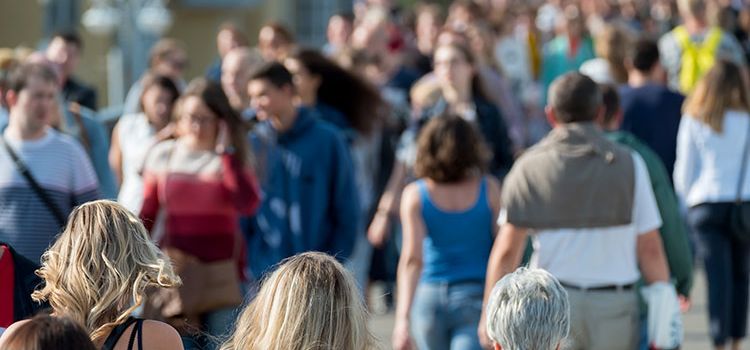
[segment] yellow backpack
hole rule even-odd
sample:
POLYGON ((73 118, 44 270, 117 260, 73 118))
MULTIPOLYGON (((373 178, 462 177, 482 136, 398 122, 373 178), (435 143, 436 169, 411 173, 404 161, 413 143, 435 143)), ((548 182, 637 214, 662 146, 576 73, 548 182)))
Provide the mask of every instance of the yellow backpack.
POLYGON ((687 94, 691 92, 700 78, 714 65, 716 54, 722 35, 722 31, 715 27, 710 29, 702 43, 695 43, 690 40, 690 35, 684 26, 678 26, 672 31, 675 37, 682 50, 681 63, 681 67, 679 75, 679 86, 682 93, 687 94))

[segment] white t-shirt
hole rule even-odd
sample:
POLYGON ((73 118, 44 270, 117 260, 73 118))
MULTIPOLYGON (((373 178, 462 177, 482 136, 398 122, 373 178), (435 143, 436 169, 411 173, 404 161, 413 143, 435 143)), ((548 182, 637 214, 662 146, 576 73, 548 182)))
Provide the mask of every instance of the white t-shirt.
MULTIPOLYGON (((645 163, 638 154, 633 153, 635 172, 635 191, 631 224, 626 225, 602 228, 542 230, 531 232, 534 251, 530 262, 531 266, 547 270, 562 282, 582 287, 592 287, 610 285, 624 285, 636 282, 640 276, 637 259, 636 246, 638 235, 660 228, 662 223, 645 163)), ((502 224, 506 222, 507 217, 503 210, 497 223, 502 224)))

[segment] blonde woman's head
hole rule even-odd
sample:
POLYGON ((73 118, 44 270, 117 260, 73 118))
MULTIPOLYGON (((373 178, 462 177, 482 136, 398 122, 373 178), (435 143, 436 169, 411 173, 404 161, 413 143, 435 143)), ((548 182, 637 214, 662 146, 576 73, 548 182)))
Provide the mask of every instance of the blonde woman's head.
POLYGON ((145 289, 150 286, 173 287, 179 284, 180 280, 173 271, 168 259, 153 243, 140 220, 133 214, 115 202, 102 200, 86 203, 74 209, 70 216, 66 227, 57 240, 42 257, 42 266, 36 273, 46 281, 44 287, 31 295, 37 301, 49 300, 55 314, 70 317, 85 327, 94 342, 100 341, 109 334, 111 328, 125 320, 135 308, 142 303, 145 289))
POLYGON ((255 300, 245 308, 237 320, 235 332, 228 341, 222 346, 222 350, 255 350, 262 349, 307 350, 340 349, 360 350, 373 348, 375 341, 367 326, 367 316, 364 305, 353 278, 334 258, 322 253, 304 253, 285 260, 264 282, 255 300))
POLYGON ((746 73, 743 68, 725 59, 719 59, 715 64, 697 84, 694 90, 687 98, 684 104, 684 113, 700 121, 709 126, 718 133, 722 133, 724 116, 727 110, 737 110, 750 112, 750 98, 746 78, 746 73))

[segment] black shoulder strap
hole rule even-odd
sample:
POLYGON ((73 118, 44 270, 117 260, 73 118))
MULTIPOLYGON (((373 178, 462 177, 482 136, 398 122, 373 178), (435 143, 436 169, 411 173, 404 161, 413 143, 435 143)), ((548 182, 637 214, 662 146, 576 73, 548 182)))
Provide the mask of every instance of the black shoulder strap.
MULTIPOLYGON (((118 341, 128 327, 139 320, 130 316, 125 322, 114 327, 105 341, 102 350, 113 350, 118 341)), ((131 344, 132 342, 132 338, 136 331, 136 328, 134 328, 131 334, 131 344)), ((130 350, 130 344, 129 347, 130 350)))
POLYGON ((137 337, 138 346, 138 350, 143 350, 142 337, 142 330, 143 320, 141 319, 137 319, 136 324, 131 332, 128 344, 127 350, 134 350, 133 346, 136 338, 137 337))
POLYGON ((65 216, 58 206, 54 203, 47 193, 38 183, 35 179, 26 165, 18 156, 5 139, 4 135, 0 135, 0 143, 2 143, 12 159, 17 169, 26 180, 36 194, 52 214, 60 227, 61 227, 65 224, 66 220, 65 216))

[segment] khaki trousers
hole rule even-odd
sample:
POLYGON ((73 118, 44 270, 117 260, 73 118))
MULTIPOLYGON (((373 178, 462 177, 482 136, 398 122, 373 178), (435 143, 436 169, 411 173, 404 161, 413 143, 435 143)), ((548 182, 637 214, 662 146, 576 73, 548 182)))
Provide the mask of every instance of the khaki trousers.
POLYGON ((638 335, 640 323, 639 318, 639 305, 635 288, 625 291, 583 291, 570 288, 566 288, 568 293, 571 310, 571 324, 569 340, 566 349, 577 350, 635 350, 638 343, 638 335))

